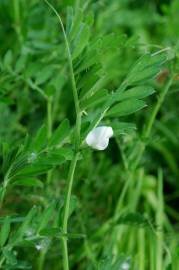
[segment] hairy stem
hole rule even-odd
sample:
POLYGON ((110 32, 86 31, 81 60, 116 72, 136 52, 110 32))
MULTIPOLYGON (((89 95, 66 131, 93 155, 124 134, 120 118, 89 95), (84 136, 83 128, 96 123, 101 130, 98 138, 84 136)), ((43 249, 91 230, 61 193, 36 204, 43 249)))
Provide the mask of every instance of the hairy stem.
POLYGON ((80 141, 81 119, 81 114, 77 90, 75 78, 73 67, 72 57, 69 44, 62 20, 60 16, 54 7, 46 0, 45 1, 55 14, 57 17, 59 21, 63 34, 67 53, 67 57, 68 61, 72 88, 74 102, 76 115, 75 134, 75 154, 71 162, 67 179, 67 189, 66 193, 64 206, 63 221, 62 228, 64 235, 62 239, 63 247, 63 266, 64 270, 69 270, 68 248, 67 241, 68 226, 68 222, 70 206, 71 195, 72 189, 75 170, 78 158, 79 153, 80 141))

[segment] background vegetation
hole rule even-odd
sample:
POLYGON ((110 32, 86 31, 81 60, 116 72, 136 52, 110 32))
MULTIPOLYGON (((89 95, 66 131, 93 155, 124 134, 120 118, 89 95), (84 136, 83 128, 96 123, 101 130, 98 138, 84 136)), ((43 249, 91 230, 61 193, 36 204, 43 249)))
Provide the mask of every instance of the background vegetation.
POLYGON ((62 19, 70 48, 73 73, 69 69, 69 60, 59 19, 50 7, 44 1, 32 0, 0 0, 0 158, 1 162, 0 173, 1 179, 0 196, 1 200, 0 235, 0 269, 63 269, 63 252, 61 240, 68 238, 69 258, 70 269, 89 270, 126 270, 130 269, 143 270, 179 270, 179 237, 178 233, 179 171, 179 105, 179 38, 179 1, 104 0, 94 1, 50 0, 62 19), (106 151, 95 151, 85 145, 84 140, 87 133, 98 123, 113 127, 114 135, 106 151), (67 236, 62 228, 65 196, 70 161, 74 158, 75 152, 80 143, 80 153, 74 177, 67 236), (75 129, 76 116, 71 83, 71 76, 74 75, 80 106, 80 115, 82 119, 80 142, 76 136, 75 129))

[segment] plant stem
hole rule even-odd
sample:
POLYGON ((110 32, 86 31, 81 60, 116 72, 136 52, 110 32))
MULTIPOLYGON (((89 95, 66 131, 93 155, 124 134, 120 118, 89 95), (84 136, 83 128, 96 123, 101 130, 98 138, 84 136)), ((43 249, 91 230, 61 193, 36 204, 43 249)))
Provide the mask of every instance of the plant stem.
POLYGON ((76 152, 78 151, 80 142, 80 138, 81 120, 81 113, 80 109, 78 96, 76 84, 73 67, 72 58, 72 57, 68 40, 63 24, 62 20, 60 16, 54 7, 46 0, 45 1, 48 5, 53 11, 56 15, 57 16, 60 23, 64 38, 67 54, 67 56, 69 67, 70 76, 71 80, 73 96, 75 108, 76 114, 76 123, 75 142, 75 148, 76 152))
POLYGON ((75 78, 73 67, 72 57, 67 37, 63 24, 62 20, 60 16, 54 7, 46 0, 45 1, 55 14, 57 17, 59 21, 63 34, 67 53, 67 57, 68 61, 72 88, 74 102, 76 115, 75 134, 75 153, 70 165, 69 171, 67 179, 67 189, 65 198, 64 209, 62 226, 62 230, 64 234, 64 237, 62 238, 63 250, 63 266, 64 270, 69 270, 68 248, 67 241, 68 226, 68 222, 70 206, 71 195, 72 189, 75 170, 79 154, 80 141, 81 119, 81 111, 80 109, 78 96, 75 78))
POLYGON ((65 198, 64 209, 64 213, 62 227, 63 234, 65 234, 63 238, 62 237, 63 251, 63 264, 64 270, 68 270, 69 268, 68 251, 67 240, 68 226, 68 222, 70 206, 71 195, 73 183, 74 175, 75 170, 78 158, 78 153, 76 153, 72 161, 71 162, 67 180, 68 185, 67 188, 65 198))
POLYGON ((47 102, 48 100, 48 99, 47 95, 43 92, 41 88, 34 83, 31 79, 27 79, 29 80, 25 80, 25 81, 27 84, 28 85, 34 90, 36 90, 47 102))
MULTIPOLYGON (((146 141, 150 136, 152 129, 154 123, 157 115, 160 109, 162 104, 163 104, 165 98, 172 84, 173 80, 173 78, 171 78, 166 85, 164 89, 159 96, 158 100, 152 112, 147 125, 143 133, 143 136, 146 141)), ((133 165, 133 169, 136 169, 141 159, 146 146, 145 142, 141 142, 139 146, 138 156, 135 163, 133 165)))
MULTIPOLYGON (((48 97, 46 100, 47 106, 46 112, 47 116, 47 137, 49 140, 52 134, 52 125, 53 127, 52 118, 52 97, 48 97)), ((38 270, 42 270, 44 266, 45 259, 48 248, 41 250, 38 260, 38 270)), ((49 170, 47 173, 46 177, 47 185, 49 185, 51 181, 52 177, 52 170, 49 170)))
MULTIPOLYGON (((52 119, 52 97, 48 97, 47 102, 47 136, 49 140, 52 134, 52 124, 53 126, 52 119)), ((47 177, 47 183, 48 185, 51 181, 52 177, 52 170, 50 170, 49 172, 48 170, 47 177)))
MULTIPOLYGON (((151 114, 150 118, 146 127, 143 133, 143 136, 146 141, 150 136, 152 129, 154 123, 157 115, 159 111, 169 90, 172 84, 173 80, 173 78, 171 78, 166 85, 164 89, 161 93, 155 106, 151 114)), ((115 217, 119 211, 120 208, 129 186, 130 186, 130 181, 132 181, 133 177, 133 169, 134 171, 137 167, 140 161, 145 150, 146 145, 145 142, 141 142, 139 146, 138 155, 132 167, 132 171, 129 173, 129 177, 126 182, 123 188, 122 193, 117 203, 115 211, 115 217)))
POLYGON ((52 99, 50 96, 47 100, 47 135, 48 139, 51 137, 52 133, 52 99))
POLYGON ((158 175, 158 204, 156 216, 156 223, 159 229, 158 228, 157 235, 157 250, 156 255, 157 253, 156 264, 156 269, 158 270, 162 270, 163 268, 163 227, 164 211, 164 207, 163 190, 163 175, 162 170, 159 170, 158 175))
POLYGON ((13 4, 14 18, 14 24, 15 30, 18 36, 20 44, 24 43, 23 42, 23 37, 21 29, 20 13, 20 1, 18 0, 13 0, 13 4))
POLYGON ((139 264, 139 268, 140 270, 144 270, 145 268, 145 232, 144 228, 140 228, 138 234, 138 248, 139 264))
POLYGON ((44 266, 45 258, 47 251, 47 249, 43 250, 42 250, 39 255, 38 264, 37 268, 38 266, 38 270, 43 270, 44 266))

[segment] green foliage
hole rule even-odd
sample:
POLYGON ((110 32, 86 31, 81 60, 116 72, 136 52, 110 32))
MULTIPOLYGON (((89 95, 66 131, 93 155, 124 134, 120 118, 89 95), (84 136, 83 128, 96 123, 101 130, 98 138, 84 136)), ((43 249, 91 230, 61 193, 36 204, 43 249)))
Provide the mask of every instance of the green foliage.
POLYGON ((54 132, 48 143, 49 147, 56 145, 58 145, 62 144, 64 140, 65 140, 68 135, 69 137, 70 129, 69 121, 66 119, 67 120, 63 120, 63 121, 54 132))
POLYGON ((7 216, 4 220, 4 222, 1 229, 0 238, 0 244, 1 248, 3 247, 6 242, 9 235, 10 229, 10 218, 7 216))
POLYGON ((124 93, 120 94, 119 92, 119 99, 117 100, 123 100, 131 98, 134 98, 141 99, 153 94, 155 91, 151 86, 147 86, 143 85, 145 86, 138 86, 131 88, 127 90, 124 93))
POLYGON ((115 117, 128 115, 137 111, 145 107, 146 106, 145 102, 144 102, 140 100, 134 99, 129 99, 131 100, 124 101, 120 103, 115 105, 108 111, 107 116, 111 117, 115 117))
POLYGON ((115 0, 93 1, 51 0, 48 5, 48 1, 1 0, 0 5, 0 157, 2 166, 0 166, 0 269, 54 269, 67 270, 64 265, 64 246, 68 245, 70 269, 104 270, 155 269, 160 270, 179 269, 179 262, 177 229, 179 218, 176 207, 178 203, 178 171, 179 127, 178 123, 179 49, 177 37, 179 26, 177 18, 178 1, 119 1, 115 0), (113 128, 114 134, 106 151, 95 151, 86 144, 85 139, 88 133, 97 126, 108 126, 113 128))

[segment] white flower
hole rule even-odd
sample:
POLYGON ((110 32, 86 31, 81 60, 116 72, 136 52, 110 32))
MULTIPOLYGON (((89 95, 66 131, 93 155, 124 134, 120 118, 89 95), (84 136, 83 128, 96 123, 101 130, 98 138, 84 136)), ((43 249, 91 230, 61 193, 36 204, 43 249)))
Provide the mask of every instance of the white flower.
POLYGON ((125 270, 129 270, 130 265, 129 264, 128 262, 124 262, 122 265, 122 268, 120 269, 125 270))
POLYGON ((95 128, 89 132, 86 138, 86 142, 89 146, 93 148, 93 149, 102 150, 106 149, 109 143, 109 139, 113 136, 113 129, 110 127, 105 126, 102 126, 95 128))
POLYGON ((44 246, 40 244, 36 244, 35 246, 37 250, 41 250, 43 247, 44 246))

